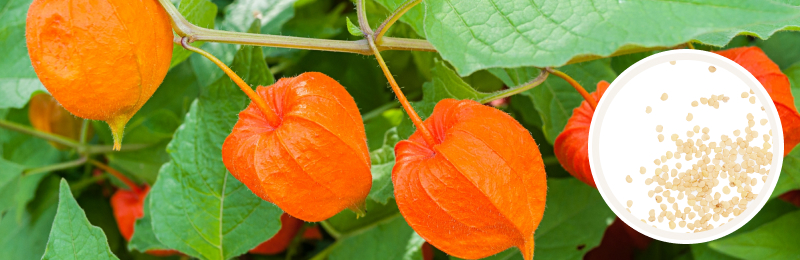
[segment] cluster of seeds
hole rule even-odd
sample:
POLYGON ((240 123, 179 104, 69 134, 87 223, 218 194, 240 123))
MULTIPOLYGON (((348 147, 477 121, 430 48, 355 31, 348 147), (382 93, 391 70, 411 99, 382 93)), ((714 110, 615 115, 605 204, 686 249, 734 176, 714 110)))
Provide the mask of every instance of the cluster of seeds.
MULTIPOLYGON (((640 219, 646 223, 662 222, 667 221, 670 229, 687 228, 687 232, 700 232, 714 229, 712 222, 721 224, 720 219, 731 221, 747 209, 747 204, 758 196, 753 191, 759 180, 766 182, 773 155, 770 151, 772 130, 760 136, 758 131, 752 129, 756 124, 756 118, 751 112, 744 117, 748 125, 744 127, 744 135, 741 130, 733 130, 732 137, 724 134, 720 135, 718 139, 712 140, 710 128, 697 125, 687 132, 685 138, 676 133, 670 135, 670 140, 675 143, 675 148, 654 159, 655 168, 648 175, 648 168, 642 165, 638 172, 646 177, 644 185, 656 185, 646 194, 660 205, 655 209, 651 209, 646 219, 640 219), (753 141, 761 142, 757 139, 763 139, 761 146, 751 145, 753 141), (687 165, 682 165, 681 160, 687 165)), ((719 109, 719 101, 727 102, 729 97, 722 95, 713 95, 709 98, 701 98, 700 103, 719 109)), ((659 142, 664 142, 663 126, 659 124, 656 128, 659 142)), ((754 104, 754 97, 744 92, 741 98, 750 98, 750 103, 754 104)), ((757 122, 763 126, 769 122, 765 117, 757 122)), ((627 204, 629 213, 634 202, 628 199, 627 204)), ((628 174, 626 182, 633 183, 633 178, 628 174)), ((690 121, 694 118, 690 112, 685 120, 690 121)), ((661 95, 661 101, 666 101, 667 93, 661 95)), ((697 101, 693 101, 692 106, 697 107, 697 101)), ((650 113, 652 109, 647 107, 646 112, 650 113)))

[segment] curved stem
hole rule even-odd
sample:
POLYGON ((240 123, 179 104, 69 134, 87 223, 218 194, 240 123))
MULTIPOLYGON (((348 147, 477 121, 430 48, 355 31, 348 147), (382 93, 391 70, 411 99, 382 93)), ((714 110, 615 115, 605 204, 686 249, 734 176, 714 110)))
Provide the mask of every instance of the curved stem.
POLYGON ((686 42, 687 47, 690 49, 695 49, 695 48, 691 42, 692 41, 687 41, 689 42, 686 42))
POLYGON ((374 38, 375 43, 382 43, 382 39, 384 35, 393 24, 408 11, 415 6, 423 0, 408 0, 405 2, 392 13, 392 15, 383 22, 377 29, 377 33, 374 38))
POLYGON ((597 106, 597 102, 580 84, 568 75, 560 71, 551 68, 547 68, 547 71, 554 75, 559 77, 563 79, 569 83, 573 88, 581 94, 581 95, 587 102, 594 111, 597 106))
POLYGON ((512 96, 528 90, 533 88, 539 85, 545 81, 549 75, 549 71, 542 69, 539 76, 528 82, 520 86, 513 88, 505 90, 492 93, 491 95, 476 101, 483 104, 491 102, 500 99, 512 96))
POLYGON ((374 33, 369 25, 366 14, 364 1, 362 0, 357 0, 356 3, 356 9, 360 28, 365 35, 367 37, 371 37, 374 33))
POLYGON ((423 121, 411 105, 399 87, 393 76, 389 70, 379 51, 375 45, 371 37, 367 37, 368 40, 373 50, 375 56, 389 83, 401 104, 418 130, 422 135, 429 147, 432 147, 436 145, 435 139, 429 130, 424 126, 423 121))
POLYGON ((42 167, 30 169, 25 171, 23 175, 33 175, 41 173, 49 172, 66 169, 77 167, 86 163, 87 157, 84 156, 76 160, 57 164, 50 165, 42 167))
POLYGON ((110 167, 109 166, 92 159, 89 159, 89 163, 105 171, 124 182, 133 192, 138 193, 140 192, 140 189, 137 184, 124 175, 118 171, 110 167))
POLYGON ((275 126, 280 125, 280 119, 278 116, 257 93, 234 72, 226 65, 221 61, 211 54, 199 48, 192 46, 188 43, 187 37, 183 37, 180 44, 186 49, 200 54, 213 62, 228 75, 251 100, 251 101, 255 103, 267 120, 270 125, 275 126))
POLYGON ((8 121, 0 120, 0 127, 26 134, 43 139, 57 143, 61 144, 68 147, 78 149, 81 145, 77 142, 71 139, 57 135, 41 131, 37 129, 23 125, 8 121))

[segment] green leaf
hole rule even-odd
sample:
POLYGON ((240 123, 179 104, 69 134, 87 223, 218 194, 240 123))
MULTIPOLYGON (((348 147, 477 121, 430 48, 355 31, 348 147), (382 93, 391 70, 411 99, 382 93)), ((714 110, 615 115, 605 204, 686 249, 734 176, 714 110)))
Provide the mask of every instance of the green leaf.
POLYGON ((348 16, 346 19, 347 29, 350 34, 354 36, 364 36, 364 34, 358 26, 352 23, 348 16))
POLYGON ((371 199, 383 204, 386 204, 392 197, 394 199, 392 179, 392 170, 395 164, 394 147, 400 140, 396 130, 396 128, 392 128, 386 132, 383 147, 370 152, 372 179, 373 177, 372 187, 368 196, 371 199))
POLYGON ((775 62, 782 69, 786 69, 800 60, 800 49, 791 47, 800 44, 800 32, 794 31, 779 31, 765 40, 758 39, 755 41, 755 45, 761 48, 773 62, 775 62))
POLYGON ((85 212, 79 206, 72 194, 69 186, 66 181, 62 179, 60 185, 58 209, 53 223, 45 252, 42 259, 119 259, 113 255, 108 245, 106 236, 100 228, 90 224, 86 217, 85 212))
POLYGON ((797 146, 788 154, 783 158, 783 163, 780 174, 778 182, 773 192, 770 197, 771 199, 781 195, 791 190, 800 189, 800 146, 797 146))
POLYGON ((325 250, 329 253, 328 258, 332 260, 341 259, 421 259, 421 252, 420 248, 424 240, 416 234, 410 226, 404 221, 393 199, 384 205, 372 200, 367 200, 368 215, 361 218, 356 218, 355 214, 349 211, 344 211, 322 223, 328 232, 338 238, 337 242, 331 246, 331 250, 325 250))
POLYGON ((754 230, 737 236, 727 237, 710 243, 710 247, 714 249, 729 255, 744 259, 796 259, 800 252, 800 247, 797 246, 797 241, 800 241, 800 211, 795 211, 781 217, 754 230))
MULTIPOLYGON (((418 6, 413 7, 402 16, 401 15, 400 21, 405 23, 409 25, 416 33, 420 35, 424 35, 423 23, 425 16, 425 10, 423 5, 430 1, 421 1, 423 2, 416 5, 418 6)), ((392 12, 402 5, 404 3, 408 0, 374 0, 378 3, 392 12)))
MULTIPOLYGON (((221 146, 238 118, 238 113, 246 107, 247 97, 225 76, 212 85, 201 90, 200 97, 193 103, 187 116, 167 148, 172 161, 162 167, 157 180, 149 195, 153 230, 157 239, 167 247, 175 249, 193 257, 204 259, 228 259, 244 253, 274 235, 280 227, 281 210, 256 196, 244 185, 228 173, 221 159, 221 146)), ((236 56, 231 67, 247 82, 254 85, 270 85, 275 80, 266 65, 260 47, 242 47, 236 56)))
MULTIPOLYGON (((535 107, 539 114, 543 123, 543 131, 548 142, 553 144, 556 138, 563 130, 574 109, 578 107, 583 100, 582 96, 570 85, 562 79, 551 75, 543 84, 532 89, 522 93, 523 97, 531 98, 535 107)), ((596 88, 597 83, 603 80, 611 82, 615 79, 616 75, 611 67, 609 59, 602 59, 593 61, 570 65, 558 69, 572 77, 577 81, 589 92, 593 92, 596 88)))
POLYGON ((145 252, 149 250, 158 250, 171 249, 166 246, 157 239, 153 231, 151 212, 150 214, 151 195, 145 198, 143 213, 144 212, 143 217, 136 220, 134 228, 134 232, 128 245, 128 249, 132 251, 136 250, 140 252, 145 252))
POLYGON ((446 0, 442 1, 425 1, 425 31, 427 38, 446 60, 452 63, 460 75, 468 75, 477 70, 501 67, 510 68, 527 66, 544 67, 565 65, 572 57, 591 55, 607 56, 621 49, 640 49, 644 47, 669 47, 695 39, 707 44, 721 46, 738 34, 743 32, 765 38, 781 28, 797 29, 800 24, 796 8, 769 1, 724 0, 678 1, 616 1, 608 0, 589 3, 581 2, 513 0, 504 1, 488 0, 446 0))
POLYGON ((794 98, 795 107, 800 107, 800 61, 799 61, 788 68, 784 69, 783 73, 789 78, 791 87, 791 92, 794 98))
POLYGON ((0 259, 41 259, 44 254, 52 224, 56 213, 57 207, 59 178, 52 176, 44 181, 37 193, 36 198, 27 209, 23 208, 12 209, 4 216, 0 218, 0 259), (20 216, 19 218, 11 217, 15 215, 20 216))
POLYGON ((3 57, 0 61, 0 82, 0 109, 5 108, 21 108, 25 106, 35 91, 46 91, 33 69, 27 50, 25 34, 25 23, 27 10, 33 0, 0 0, 0 6, 4 7, 0 15, 0 49, 3 53, 3 57))
MULTIPOLYGON (((177 7, 179 12, 191 23, 203 28, 213 29, 216 15, 217 13, 217 6, 208 0, 181 0, 177 7)), ((179 45, 173 45, 173 55, 171 61, 170 68, 172 68, 184 61, 193 53, 179 45)), ((190 45, 196 47, 200 47, 204 42, 195 42, 190 45)))
POLYGON ((244 32, 248 30, 254 22, 258 19, 260 24, 258 33, 272 34, 279 33, 281 26, 294 16, 294 4, 295 0, 236 0, 225 8, 225 18, 220 27, 224 30, 244 32))
MULTIPOLYGON (((798 210, 794 205, 784 201, 776 199, 768 201, 766 205, 760 210, 754 218, 749 221, 742 227, 725 237, 732 237, 749 232, 758 228, 762 225, 771 222, 780 217, 788 213, 798 210)), ((718 260, 737 259, 710 248, 709 243, 691 244, 692 254, 696 260, 718 260)))
MULTIPOLYGON (((398 126, 402 121, 404 116, 403 109, 395 108, 384 111, 378 116, 365 120, 365 130, 366 130, 368 146, 370 150, 375 150, 384 146, 384 138, 387 131, 398 126)), ((391 103, 387 103, 387 105, 395 105, 391 103)))

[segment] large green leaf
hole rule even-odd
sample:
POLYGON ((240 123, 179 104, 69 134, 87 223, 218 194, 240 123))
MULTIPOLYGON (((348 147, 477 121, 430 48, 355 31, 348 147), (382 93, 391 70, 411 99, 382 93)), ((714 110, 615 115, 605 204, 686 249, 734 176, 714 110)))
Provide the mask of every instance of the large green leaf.
POLYGON ((770 198, 774 198, 783 194, 786 192, 797 189, 800 189, 800 146, 798 146, 783 158, 783 163, 780 174, 778 182, 770 198))
POLYGON ((795 211, 785 215, 750 232, 731 237, 727 237, 710 243, 710 247, 729 255, 744 259, 796 259, 800 254, 800 247, 797 246, 797 242, 800 241, 800 211, 795 211))
POLYGON ((137 250, 141 252, 145 252, 149 250, 157 250, 170 249, 158 240, 153 232, 152 221, 150 206, 150 200, 151 196, 147 196, 144 203, 144 207, 143 211, 144 213, 143 217, 136 220, 134 228, 134 232, 128 245, 128 250, 137 250))
MULTIPOLYGON (((535 107, 539 114, 543 123, 543 131, 548 142, 553 144, 556 138, 563 130, 569 118, 572 116, 573 110, 579 106, 583 100, 582 96, 570 85, 562 79, 551 75, 543 84, 521 94, 525 97, 531 98, 535 107)), ((597 83, 603 80, 611 82, 616 78, 616 74, 611 67, 609 58, 565 66, 559 69, 577 80, 588 92, 593 92, 596 88, 597 83)))
POLYGON ((253 22, 257 19, 261 20, 261 28, 259 32, 269 34, 279 33, 281 26, 294 16, 294 4, 295 0, 236 0, 225 7, 225 18, 221 25, 221 29, 226 30, 243 32, 248 30, 253 22))
POLYGON ((349 211, 344 211, 322 223, 327 231, 337 238, 337 242, 332 245, 330 249, 325 252, 330 260, 343 259, 360 259, 364 260, 375 259, 421 259, 420 248, 424 240, 416 234, 410 226, 404 221, 393 199, 384 205, 372 200, 367 200, 368 215, 357 219, 355 214, 349 211))
POLYGON ((44 87, 38 79, 31 65, 31 61, 28 55, 25 36, 25 21, 28 8, 33 0, 0 0, 0 7, 2 7, 2 11, 0 11, 0 50, 3 56, 0 60, 0 81, 0 109, 5 108, 21 108, 26 105, 31 96, 31 94, 38 90, 46 91, 44 87))
POLYGON ((45 252, 42 259, 73 259, 77 260, 86 259, 118 259, 111 251, 108 244, 106 236, 100 228, 92 225, 88 222, 85 212, 80 207, 73 196, 69 186, 66 181, 62 179, 60 185, 58 209, 53 223, 45 252))
POLYGON ((737 34, 744 32, 765 38, 777 30, 788 27, 795 30, 800 23, 800 13, 797 8, 769 1, 725 0, 659 1, 644 0, 624 1, 604 0, 591 2, 547 0, 445 0, 441 1, 425 1, 425 31, 428 39, 442 55, 456 67, 460 75, 468 75, 477 70, 496 67, 514 67, 531 66, 542 67, 563 65, 576 56, 594 55, 607 56, 621 49, 633 49, 643 47, 672 46, 695 39, 711 45, 722 46, 737 34))
POLYGON ((800 49, 795 48, 800 42, 800 32, 796 31, 781 31, 776 33, 766 40, 757 39, 754 45, 760 47, 768 56, 775 63, 782 69, 786 69, 790 66, 800 61, 800 49))
MULTIPOLYGON (((180 13, 190 22, 195 25, 205 28, 213 29, 216 15, 217 13, 217 6, 208 0, 181 0, 177 7, 180 13)), ((179 45, 173 45, 173 55, 171 61, 170 68, 174 67, 188 58, 193 53, 179 45)), ((195 42, 190 45, 197 47, 201 46, 204 42, 195 42)))
MULTIPOLYGON (((545 214, 539 226, 534 235, 535 245, 534 256, 538 259, 581 259, 590 250, 599 245, 606 228, 613 222, 615 216, 605 203, 596 189, 592 188, 573 178, 548 178, 548 190, 545 214)), ((512 248, 500 254, 501 258, 486 258, 489 259, 523 259, 521 254, 517 248, 512 248)))
POLYGON ((11 209, 4 217, 0 218, 0 259, 41 259, 47 244, 48 238, 57 209, 59 177, 51 176, 46 179, 38 190, 35 201, 27 208, 23 208, 11 209), (18 218, 8 216, 14 216, 14 215, 22 216, 18 218))
MULTIPOLYGON (((416 6, 412 8, 400 18, 400 22, 401 21, 409 25, 416 33, 420 35, 424 35, 423 23, 425 16, 425 10, 423 6, 427 1, 424 1, 416 6)), ((374 0, 378 3, 392 12, 402 5, 402 4, 408 0, 374 0)))
MULTIPOLYGON (((227 78, 221 78, 215 83, 201 90, 200 97, 193 103, 187 116, 167 148, 172 160, 161 169, 158 178, 149 195, 153 230, 157 239, 167 247, 176 249, 188 255, 203 259, 228 259, 239 255, 271 237, 280 227, 279 219, 282 212, 276 206, 259 198, 227 171, 221 159, 221 146, 237 120, 237 114, 247 106, 247 97, 227 78)), ((263 60, 260 47, 243 47, 237 54, 231 67, 247 82, 254 85, 269 85, 275 81, 263 60)))

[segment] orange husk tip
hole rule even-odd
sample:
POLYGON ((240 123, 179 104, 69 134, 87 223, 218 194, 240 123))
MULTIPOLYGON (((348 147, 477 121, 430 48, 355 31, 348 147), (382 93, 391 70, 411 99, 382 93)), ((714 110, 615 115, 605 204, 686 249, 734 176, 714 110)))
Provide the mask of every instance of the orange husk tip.
MULTIPOLYGON (((590 126, 594 112, 594 110, 588 102, 584 100, 579 107, 575 108, 564 129, 557 137, 554 143, 554 153, 559 162, 566 171, 579 180, 591 186, 596 188, 589 163, 588 154, 588 139, 590 126)), ((610 85, 607 81, 602 81, 597 84, 597 90, 589 94, 598 102, 610 85)))
POLYGON ((792 95, 790 82, 788 78, 772 60, 758 47, 742 47, 714 52, 729 59, 730 59, 743 67, 753 75, 762 85, 765 88, 777 109, 782 127, 784 139, 784 156, 790 153, 795 146, 800 142, 800 114, 794 104, 794 98, 792 95))
POLYGON ((170 20, 164 8, 155 0, 130 1, 126 0, 84 0, 62 1, 34 0, 29 7, 25 25, 26 44, 33 68, 45 88, 65 109, 77 117, 108 122, 114 133, 115 149, 119 151, 124 125, 145 103, 154 93, 165 77, 169 68, 173 49, 173 36, 170 20))
POLYGON ((501 111, 474 101, 446 99, 436 105, 432 115, 422 123, 431 133, 436 141, 435 145, 429 146, 419 131, 395 146, 396 162, 392 172, 395 198, 401 213, 411 227, 430 244, 450 255, 462 258, 473 259, 491 256, 512 247, 518 247, 526 259, 532 259, 534 246, 533 235, 541 220, 544 212, 547 186, 544 166, 538 146, 528 131, 509 115, 501 111))
POLYGON ((270 124, 254 101, 239 114, 239 119, 222 146, 222 159, 227 169, 256 195, 275 204, 293 217, 309 222, 318 222, 331 217, 348 207, 356 212, 364 210, 362 204, 369 193, 372 183, 371 167, 364 126, 361 116, 355 102, 343 86, 333 79, 321 73, 309 72, 293 78, 283 78, 270 87, 257 87, 256 92, 280 120, 276 125, 270 124))
POLYGON ((352 206, 347 208, 350 210, 355 213, 357 218, 360 218, 366 216, 367 211, 366 208, 366 201, 362 201, 362 202, 355 204, 352 206))

